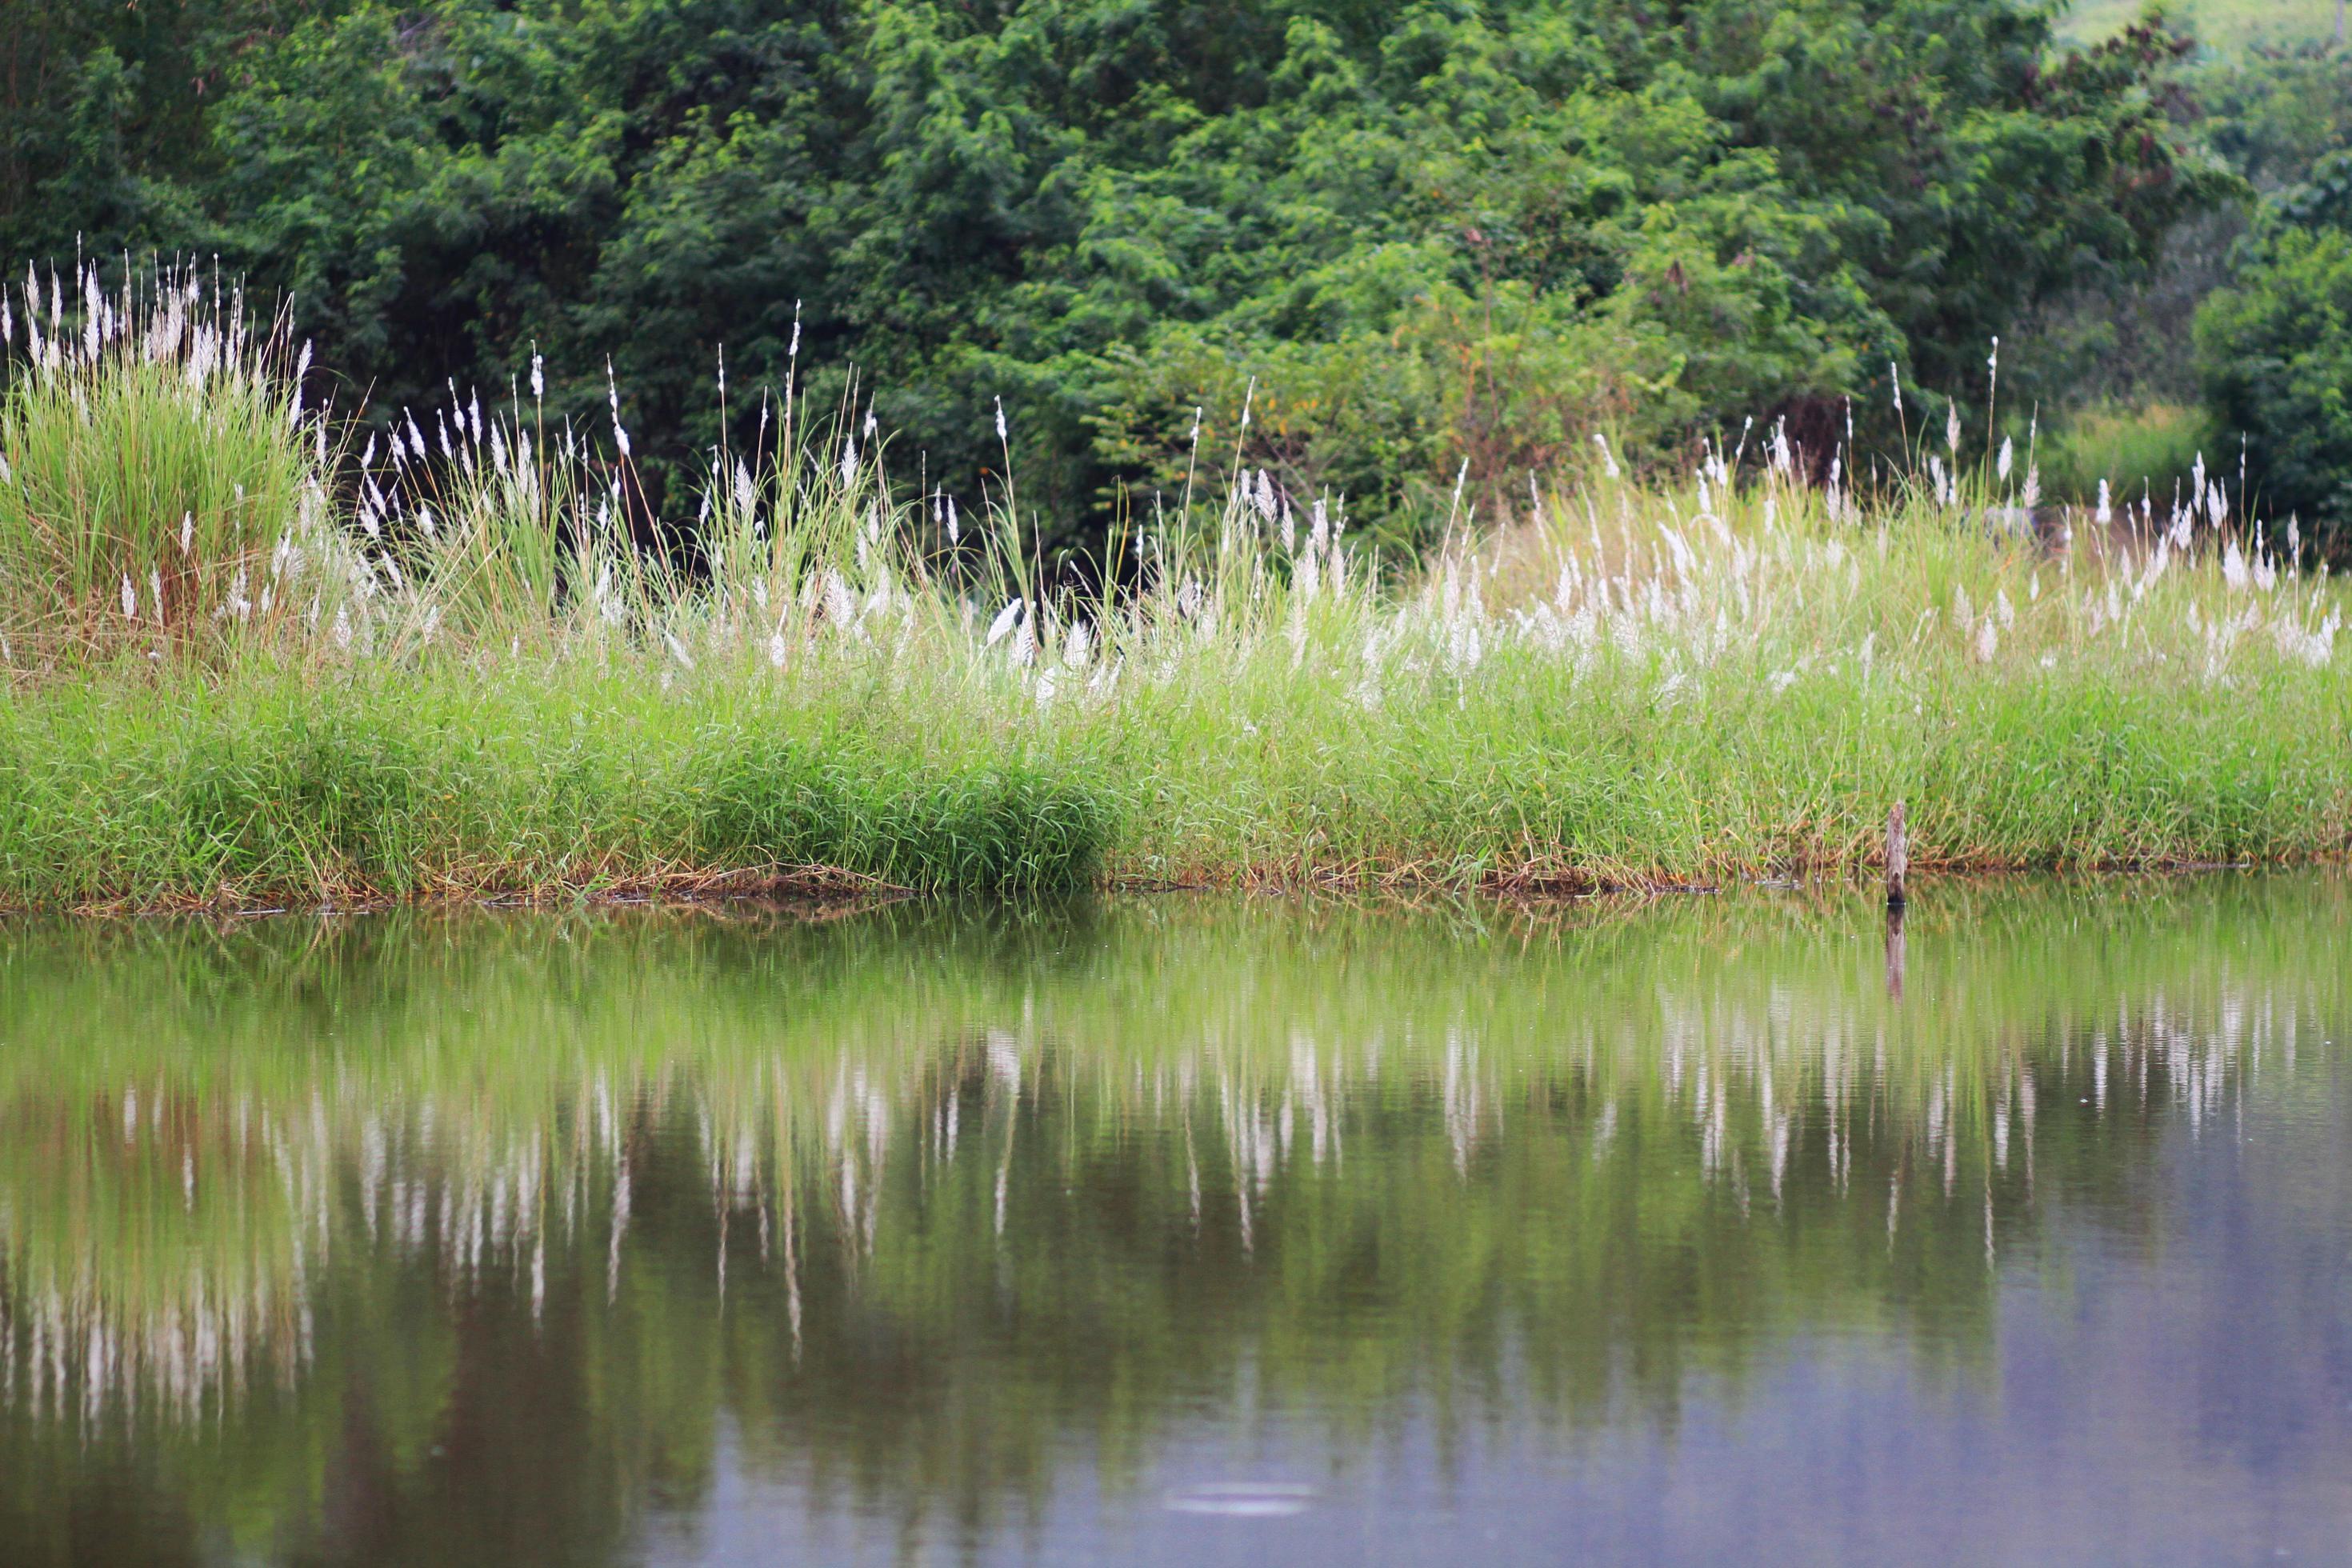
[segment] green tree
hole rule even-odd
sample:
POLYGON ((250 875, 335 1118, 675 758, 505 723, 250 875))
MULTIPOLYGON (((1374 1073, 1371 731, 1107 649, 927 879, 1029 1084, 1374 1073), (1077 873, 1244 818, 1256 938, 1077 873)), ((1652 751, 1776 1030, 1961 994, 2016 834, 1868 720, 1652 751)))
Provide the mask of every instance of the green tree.
POLYGON ((2321 159, 2308 182, 2270 200, 2242 247, 2235 286, 2217 291, 2200 312, 2196 330, 2198 362, 2208 400, 2231 427, 2244 432, 2260 499, 2270 511, 2299 514, 2306 531, 2330 550, 2342 548, 2352 522, 2352 153, 2321 159))
POLYGON ((1606 427, 1637 453, 1678 454, 1705 431, 1785 413, 1822 450, 1845 432, 1843 402, 1896 362, 1929 387, 1973 385, 1987 339, 2061 286, 2144 272, 2167 230, 2221 188, 2186 144, 2164 76, 2181 42, 2151 26, 2085 52, 2056 49, 2046 8, 1984 0, 1680 0, 1656 12, 1602 0, 1003 0, 976 6, 815 0, 184 0, 138 16, 45 0, 8 133, 0 236, 37 252, 200 247, 279 296, 381 416, 457 387, 519 388, 535 352, 548 361, 553 413, 602 423, 608 360, 657 506, 664 475, 775 427, 777 411, 740 396, 723 412, 712 379, 721 346, 739 388, 807 369, 808 405, 873 411, 903 437, 897 461, 969 496, 1003 484, 991 404, 1006 402, 1021 490, 1056 548, 1084 547, 1117 509, 1180 493, 1196 419, 1212 451, 1269 468, 1294 497, 1346 490, 1359 517, 1402 519, 1469 465, 1480 496, 1509 498, 1606 427))

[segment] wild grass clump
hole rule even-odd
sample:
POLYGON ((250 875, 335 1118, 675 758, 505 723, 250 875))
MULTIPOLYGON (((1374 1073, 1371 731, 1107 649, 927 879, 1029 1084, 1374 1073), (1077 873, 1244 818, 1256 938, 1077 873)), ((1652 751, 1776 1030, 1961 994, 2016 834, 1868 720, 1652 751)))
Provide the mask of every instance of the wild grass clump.
MULTIPOLYGON (((1049 888, 1108 879, 1573 889, 1845 872, 1873 860, 1888 804, 1906 801, 1922 869, 2308 859, 2352 847, 2352 682, 2337 652, 2345 595, 2198 462, 2175 499, 2042 508, 2032 455, 1964 458, 1957 423, 1894 480, 1859 493, 1843 450, 1820 486, 1785 437, 1706 458, 1688 476, 1627 479, 1608 458, 1531 489, 1517 516, 1483 522, 1457 500, 1439 556, 1408 575, 1359 550, 1336 500, 1295 495, 1235 463, 1213 494, 1170 496, 1084 587, 1039 574, 1011 497, 913 496, 891 484, 871 420, 810 421, 789 382, 765 407, 759 451, 714 450, 689 518, 650 529, 619 412, 594 441, 522 396, 404 415, 353 443, 300 410, 278 350, 246 348, 223 425, 260 437, 260 411, 302 437, 269 447, 292 477, 187 550, 191 580, 230 589, 179 637, 81 589, 0 590, 11 685, 0 710, 0 903, 103 906, 465 896, 834 880, 938 890, 1049 888), (631 542, 651 531, 696 541, 692 562, 631 542)), ((112 324, 14 382, 0 451, 21 472, 23 431, 46 431, 45 473, 97 472, 96 432, 53 409, 181 386, 204 339, 112 324)), ((179 542, 112 521, 86 532, 116 542, 93 584, 179 542)), ((196 307, 184 290, 157 294, 151 312, 196 307)))
POLYGON ((75 321, 53 275, 46 297, 36 278, 0 313, 13 371, 0 397, 0 620, 10 655, 37 660, 54 649, 192 648, 301 615, 333 614, 349 590, 349 551, 328 518, 326 423, 304 416, 299 388, 308 354, 298 363, 279 337, 249 331, 240 301, 214 302, 195 278, 167 271, 114 298, 100 290, 94 270, 82 279, 75 321))

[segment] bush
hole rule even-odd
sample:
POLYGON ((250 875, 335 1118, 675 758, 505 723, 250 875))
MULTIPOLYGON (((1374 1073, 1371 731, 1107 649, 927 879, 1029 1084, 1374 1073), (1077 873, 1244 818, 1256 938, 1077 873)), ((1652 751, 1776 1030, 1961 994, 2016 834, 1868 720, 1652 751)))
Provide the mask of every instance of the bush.
POLYGON ((2196 335, 2200 373, 2210 405, 2228 427, 2246 432, 2257 500, 2267 512, 2296 515, 2332 553, 2352 543, 2352 154, 2336 154, 2316 165, 2312 181, 2269 202, 2243 248, 2238 283, 2211 296, 2199 315, 2196 335))

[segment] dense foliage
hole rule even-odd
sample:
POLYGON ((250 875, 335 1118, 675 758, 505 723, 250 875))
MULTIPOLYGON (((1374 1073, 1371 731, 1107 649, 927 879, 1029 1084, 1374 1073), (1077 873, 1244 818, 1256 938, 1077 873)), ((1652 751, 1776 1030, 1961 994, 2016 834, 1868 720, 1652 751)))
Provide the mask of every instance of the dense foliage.
POLYGON ((2210 299, 2198 319, 2199 360, 2209 398, 2231 426, 2247 434, 2250 457, 2270 510, 2298 514, 2329 537, 2340 537, 2352 521, 2352 153, 2338 153, 2319 162, 2309 181, 2268 201, 2242 248, 2237 282, 2210 299))
POLYGON ((2053 48, 2049 9, 2002 0, 1553 0, 1520 5, 1384 0, 1013 0, 957 5, 808 0, 170 0, 130 10, 89 0, 37 0, 0 42, 0 250, 55 257, 152 247, 205 252, 292 300, 299 327, 381 407, 430 398, 446 378, 506 387, 543 351, 559 405, 584 413, 604 401, 608 357, 656 484, 731 423, 739 441, 758 428, 757 405, 722 411, 711 374, 722 344, 736 385, 782 381, 796 342, 820 403, 866 402, 951 489, 999 483, 992 399, 1008 405, 1022 495, 1078 538, 1129 496, 1183 485, 1194 431, 1226 453, 1237 438, 1294 491, 1346 490, 1367 518, 1452 483, 1460 465, 1505 495, 1603 426, 1654 451, 1749 415, 1786 414, 1823 440, 1844 426, 1840 401, 1901 363, 1907 380, 1958 391, 1978 384, 1986 339, 2053 289, 2143 268, 2170 225, 2217 187, 2183 145, 2164 68, 2183 46, 2147 26, 2084 53, 2053 48))

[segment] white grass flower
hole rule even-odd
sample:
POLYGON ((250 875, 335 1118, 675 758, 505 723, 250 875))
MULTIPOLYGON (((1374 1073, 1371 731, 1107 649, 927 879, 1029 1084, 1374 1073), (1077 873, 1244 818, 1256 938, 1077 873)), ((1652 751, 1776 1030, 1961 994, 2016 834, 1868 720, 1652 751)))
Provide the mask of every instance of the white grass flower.
POLYGON ((949 497, 946 505, 946 517, 947 537, 950 546, 958 543, 960 531, 955 498, 949 497))
POLYGON ((1996 470, 1998 479, 2006 482, 2011 471, 2013 463, 2013 442, 2010 437, 2004 437, 1997 457, 1996 470))
POLYGON ((673 631, 665 627, 663 634, 665 643, 668 650, 683 668, 690 672, 696 668, 694 661, 684 646, 673 631))
POLYGON ((994 420, 995 431, 1001 444, 1008 440, 1008 427, 1001 395, 995 398, 994 420))
POLYGON ((1948 404, 1948 416, 1946 426, 1947 450, 1956 458, 1960 435, 1960 419, 1958 403, 1955 400, 1948 404))
POLYGON ((4 453, 0 453, 0 485, 13 485, 14 481, 13 472, 4 453))
POLYGON ((1988 615, 1979 625, 1975 642, 1975 655, 1979 662, 1990 663, 1997 653, 1998 638, 1994 616, 1988 615))
POLYGON ((303 345, 292 376, 293 389, 289 401, 287 424, 289 429, 299 428, 303 408, 303 382, 308 373, 312 355, 312 344, 307 340, 303 345))
POLYGON ((1025 600, 1015 598, 1007 604, 993 619, 986 634, 985 646, 993 647, 1012 631, 1016 622, 1023 617, 1025 608, 1025 600))
POLYGON ((530 359, 530 382, 535 402, 543 402, 545 387, 543 358, 535 347, 530 359))
POLYGON ((130 576, 127 573, 121 578, 121 599, 122 613, 126 619, 136 619, 138 604, 136 593, 130 576))
POLYGON ((772 667, 779 669, 783 668, 787 661, 787 642, 782 633, 780 629, 772 635, 768 642, 768 657, 772 667))

